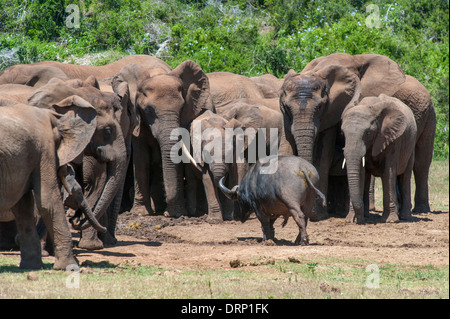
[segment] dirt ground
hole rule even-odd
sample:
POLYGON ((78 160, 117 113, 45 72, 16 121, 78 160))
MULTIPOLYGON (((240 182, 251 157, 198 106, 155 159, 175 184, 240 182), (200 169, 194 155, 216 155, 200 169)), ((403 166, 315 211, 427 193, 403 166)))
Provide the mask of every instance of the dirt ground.
POLYGON ((310 246, 295 246, 293 242, 298 234, 298 229, 292 218, 284 228, 281 227, 282 219, 277 220, 275 224, 275 242, 261 243, 262 233, 259 222, 254 216, 245 223, 230 221, 217 224, 209 224, 204 217, 171 219, 161 216, 141 216, 126 212, 119 216, 117 232, 118 245, 96 251, 88 251, 77 248, 73 249, 81 265, 85 261, 97 262, 106 261, 113 264, 130 262, 146 265, 174 268, 204 267, 209 268, 230 268, 230 262, 237 259, 244 263, 257 259, 267 257, 277 260, 286 260, 290 257, 309 261, 332 260, 359 260, 363 262, 385 264, 429 265, 449 265, 449 212, 437 211, 425 214, 415 214, 412 221, 393 224, 380 223, 380 212, 372 213, 372 217, 367 220, 365 225, 347 224, 343 218, 331 218, 318 222, 309 222, 307 228, 310 239, 310 246))

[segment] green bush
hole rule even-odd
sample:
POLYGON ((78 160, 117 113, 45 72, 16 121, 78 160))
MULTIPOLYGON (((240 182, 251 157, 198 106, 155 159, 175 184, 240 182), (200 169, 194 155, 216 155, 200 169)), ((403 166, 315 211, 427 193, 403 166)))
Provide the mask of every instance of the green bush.
POLYGON ((350 54, 377 53, 388 56, 398 63, 407 73, 417 78, 430 91, 438 118, 434 158, 449 158, 448 126, 449 100, 449 43, 448 38, 449 16, 449 0, 434 2, 426 0, 375 0, 368 2, 357 0, 316 1, 302 0, 236 0, 223 2, 218 0, 169 0, 165 1, 145 0, 37 0, 24 2, 20 0, 5 0, 0 3, 0 69, 19 63, 30 63, 44 60, 75 61, 77 57, 107 51, 108 53, 92 61, 96 64, 105 64, 116 58, 129 54, 156 54, 173 68, 186 59, 195 60, 206 72, 226 71, 252 76, 268 73, 283 77, 290 68, 300 72, 313 58, 337 52, 346 52, 350 54), (65 10, 69 4, 77 4, 80 14, 80 28, 69 27, 66 22, 68 15, 65 10), (367 24, 374 13, 373 9, 367 11, 368 4, 378 5, 379 28, 367 24))

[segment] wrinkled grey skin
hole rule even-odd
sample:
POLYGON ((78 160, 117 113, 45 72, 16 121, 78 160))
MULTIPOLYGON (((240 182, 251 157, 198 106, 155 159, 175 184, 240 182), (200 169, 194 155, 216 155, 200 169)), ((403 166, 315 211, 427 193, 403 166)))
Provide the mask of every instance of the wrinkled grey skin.
POLYGON ((408 107, 398 99, 382 94, 378 97, 366 97, 356 106, 345 111, 343 115, 342 129, 345 135, 346 143, 344 150, 351 203, 351 208, 347 218, 348 222, 364 223, 364 217, 369 211, 369 197, 370 175, 381 177, 383 188, 383 221, 390 222, 397 222, 401 219, 409 219, 411 215, 411 177, 414 161, 414 153, 417 129, 413 113, 408 107), (397 185, 401 197, 397 199, 397 185))
POLYGON ((0 184, 0 213, 12 210, 16 222, 20 245, 21 257, 20 268, 37 269, 42 268, 40 240, 36 230, 34 211, 35 204, 45 224, 54 243, 55 257, 54 269, 64 269, 71 264, 76 264, 72 250, 72 241, 66 218, 60 191, 61 184, 57 175, 57 168, 73 160, 82 153, 94 133, 96 125, 96 111, 88 102, 76 96, 72 96, 53 105, 51 110, 41 109, 22 104, 2 108, 0 115, 1 144, 0 153, 0 174, 2 178, 0 184))
POLYGON ((127 172, 128 180, 133 182, 129 185, 125 185, 125 192, 132 193, 132 199, 131 212, 142 215, 157 213, 163 213, 166 207, 164 195, 164 190, 162 170, 162 161, 160 148, 157 140, 152 134, 150 128, 144 121, 140 121, 139 110, 136 104, 136 100, 137 88, 141 80, 149 77, 166 74, 173 69, 164 64, 156 65, 151 68, 146 68, 141 65, 132 63, 122 68, 112 79, 112 88, 119 96, 124 89, 128 90, 128 109, 132 111, 133 121, 137 126, 135 130, 131 132, 130 139, 132 146, 132 160, 127 172))
POLYGON ((184 196, 183 167, 182 163, 174 163, 171 159, 177 155, 172 153, 176 150, 175 144, 179 141, 170 138, 172 133, 179 128, 188 128, 191 122, 204 111, 214 109, 210 96, 208 77, 197 64, 191 61, 185 61, 169 73, 145 76, 137 85, 136 104, 140 120, 148 127, 158 143, 161 154, 162 169, 167 206, 164 215, 170 217, 178 217, 187 214, 184 196))
MULTIPOLYGON (((353 56, 343 53, 337 53, 318 58, 312 61, 299 73, 291 71, 287 74, 281 91, 280 106, 284 115, 286 131, 290 132, 295 142, 294 146, 298 155, 313 163, 318 170, 321 179, 319 189, 327 195, 328 183, 328 176, 335 160, 335 147, 342 147, 335 141, 339 139, 342 112, 348 107, 353 106, 363 98, 382 94, 397 97, 412 109, 416 119, 418 130, 416 148, 416 166, 414 170, 417 182, 415 210, 419 212, 424 211, 429 211, 428 194, 428 173, 431 160, 436 122, 436 116, 428 93, 424 87, 413 78, 406 76, 400 67, 393 61, 385 56, 370 54, 357 55, 353 56)), ((312 220, 320 220, 328 217, 328 213, 324 209, 314 209, 312 220)))
MULTIPOLYGON (((79 175, 84 177, 78 182, 83 186, 86 199, 96 218, 100 219, 107 211, 111 204, 115 206, 111 214, 113 219, 117 219, 120 203, 127 162, 127 151, 123 133, 123 120, 127 123, 125 127, 129 126, 130 120, 126 121, 128 113, 123 107, 117 94, 100 91, 98 83, 93 76, 84 81, 77 80, 63 81, 54 79, 34 92, 29 99, 30 105, 44 108, 69 95, 81 96, 91 103, 97 109, 97 126, 95 132, 83 153, 82 159, 77 164, 76 170, 83 170, 79 175)), ((89 228, 82 231, 82 237, 79 243, 79 248, 92 249, 103 249, 103 242, 98 238, 96 229, 89 228)), ((106 233, 108 239, 112 237, 110 231, 106 233)), ((109 241, 114 243, 114 237, 109 241)), ((107 223, 102 220, 103 225, 107 223)), ((74 214, 69 212, 70 216, 74 214)))
POLYGON ((200 183, 202 183, 208 207, 208 222, 215 223, 225 220, 231 220, 231 214, 226 214, 231 210, 224 208, 224 199, 218 189, 218 183, 221 178, 226 176, 231 170, 235 169, 236 163, 226 163, 226 154, 225 133, 227 128, 232 129, 243 128, 242 123, 235 119, 227 120, 221 116, 208 110, 194 120, 191 126, 190 133, 191 140, 190 144, 193 148, 196 147, 192 155, 183 153, 191 159, 191 163, 185 166, 186 193, 188 213, 192 216, 197 216, 198 204, 202 199, 200 195, 202 193, 198 189, 200 183), (216 150, 220 150, 221 156, 217 161, 214 158, 205 160, 204 156, 198 150, 205 150, 205 147, 209 149, 208 155, 214 156, 216 150), (196 162, 194 157, 200 158, 200 162, 196 162), (195 140, 203 136, 199 142, 195 140))

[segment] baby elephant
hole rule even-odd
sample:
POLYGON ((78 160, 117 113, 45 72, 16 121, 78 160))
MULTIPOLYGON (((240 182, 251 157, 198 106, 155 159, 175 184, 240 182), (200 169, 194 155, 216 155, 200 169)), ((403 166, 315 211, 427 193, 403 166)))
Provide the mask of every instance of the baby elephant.
POLYGON ((345 143, 344 154, 347 166, 347 174, 351 204, 350 211, 347 217, 347 222, 364 223, 364 215, 368 213, 369 208, 368 204, 369 194, 370 175, 381 177, 383 189, 383 221, 388 222, 396 222, 400 219, 409 219, 411 214, 411 188, 410 183, 414 159, 414 151, 417 129, 415 119, 411 109, 398 99, 382 94, 378 97, 367 97, 361 100, 359 104, 345 111, 342 117, 342 130, 345 136, 345 143), (400 195, 401 203, 398 203, 397 192, 397 185, 400 195))
POLYGON ((234 187, 230 190, 223 185, 224 176, 218 184, 222 192, 230 199, 237 201, 242 211, 234 218, 245 222, 253 211, 261 223, 263 232, 263 241, 275 238, 273 224, 280 215, 285 219, 282 226, 286 225, 289 216, 293 217, 299 228, 299 233, 294 244, 307 245, 309 241, 306 230, 307 220, 313 208, 316 194, 320 196, 325 207, 326 203, 325 197, 316 187, 319 181, 319 177, 315 167, 302 158, 292 155, 270 156, 256 162, 242 178, 240 185, 234 187))

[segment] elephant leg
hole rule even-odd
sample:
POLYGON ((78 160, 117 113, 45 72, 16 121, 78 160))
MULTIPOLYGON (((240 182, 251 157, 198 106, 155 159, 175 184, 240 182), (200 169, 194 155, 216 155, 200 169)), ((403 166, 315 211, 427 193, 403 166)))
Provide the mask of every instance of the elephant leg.
MULTIPOLYGON (((383 193, 383 213, 382 218, 384 222, 390 222, 394 223, 399 221, 398 212, 397 186, 396 167, 386 167, 382 177, 383 193)), ((390 162, 386 157, 386 163, 390 162)))
POLYGON ((436 126, 435 122, 436 120, 436 116, 433 109, 433 113, 428 116, 433 120, 427 120, 427 126, 424 131, 416 142, 415 151, 415 157, 413 170, 414 174, 416 190, 415 189, 414 206, 413 212, 418 213, 426 213, 431 211, 429 203, 429 189, 428 182, 429 170, 431 165, 433 153, 435 130, 436 126))
POLYGON ((15 218, 18 235, 18 243, 20 247, 21 257, 20 268, 27 269, 39 269, 43 268, 41 246, 40 239, 36 229, 36 221, 34 215, 34 201, 32 192, 28 191, 12 209, 15 218))
POLYGON ((370 199, 371 194, 371 190, 373 190, 373 186, 374 176, 371 175, 369 171, 366 170, 364 176, 364 181, 363 198, 364 210, 364 214, 365 218, 370 216, 369 210, 370 211, 371 204, 370 199))
POLYGON ((188 212, 189 216, 197 216, 197 199, 198 193, 197 195, 198 182, 198 178, 193 171, 190 165, 191 164, 185 164, 184 167, 185 172, 186 188, 185 190, 186 194, 186 205, 188 212))
POLYGON ((411 200, 411 181, 412 171, 414 156, 412 156, 409 163, 408 162, 408 167, 403 174, 398 177, 398 186, 400 194, 400 202, 401 200, 399 218, 405 220, 411 220, 411 207, 412 209, 411 200))
POLYGON ((164 196, 164 192, 163 175, 162 166, 159 164, 151 164, 151 186, 150 190, 151 204, 151 209, 154 213, 158 215, 162 215, 166 209, 166 204, 164 196))
MULTIPOLYGON (((328 194, 328 181, 329 173, 333 158, 335 153, 336 135, 336 128, 332 127, 319 134, 315 148, 315 153, 314 158, 315 166, 317 167, 320 178, 319 185, 318 189, 324 194, 328 194)), ((316 199, 314 208, 310 218, 313 221, 318 221, 329 218, 327 207, 323 207, 320 199, 316 199)), ((335 204, 331 204, 332 208, 336 206, 335 204)))
POLYGON ((375 203, 375 176, 371 176, 369 192, 369 211, 374 211, 376 210, 375 203))
POLYGON ((65 214, 63 203, 61 197, 60 190, 58 189, 56 180, 51 183, 51 178, 43 174, 41 177, 41 187, 34 187, 34 191, 37 208, 44 222, 48 232, 48 236, 53 240, 54 246, 55 263, 52 269, 65 270, 68 265, 78 264, 77 263, 73 255, 72 246, 72 237, 65 214), (46 185, 56 185, 53 187, 49 187, 46 185))
POLYGON ((145 140, 143 135, 136 136, 138 137, 133 136, 133 161, 135 181, 134 184, 135 191, 132 212, 141 215, 154 214, 151 206, 150 191, 151 165, 151 150, 145 140))
POLYGON ((202 179, 207 200, 208 206, 208 221, 211 223, 217 223, 223 221, 221 206, 220 207, 218 189, 214 183, 213 178, 211 173, 208 169, 204 169, 202 176, 202 179))

